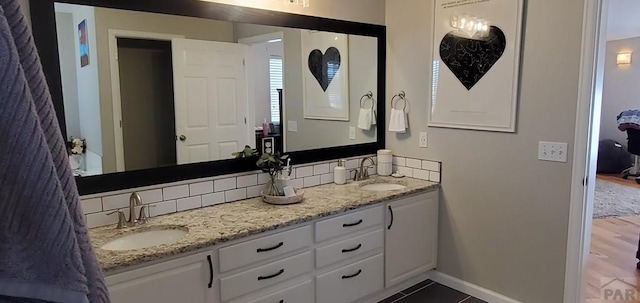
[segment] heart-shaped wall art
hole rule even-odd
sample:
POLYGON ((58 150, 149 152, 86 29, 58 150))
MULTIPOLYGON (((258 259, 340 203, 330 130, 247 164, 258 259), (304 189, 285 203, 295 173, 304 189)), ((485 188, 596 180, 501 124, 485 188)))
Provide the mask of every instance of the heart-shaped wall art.
POLYGON ((320 85, 325 92, 339 69, 341 60, 340 57, 340 53, 338 49, 334 47, 329 47, 324 54, 319 49, 315 49, 310 52, 308 59, 308 63, 309 69, 320 85))
POLYGON ((506 46, 506 39, 502 30, 495 26, 490 26, 489 34, 485 37, 479 37, 477 33, 474 37, 468 38, 464 37, 464 32, 460 31, 452 31, 446 34, 440 44, 440 55, 441 59, 445 64, 465 87, 469 90, 487 73, 503 54, 506 46))

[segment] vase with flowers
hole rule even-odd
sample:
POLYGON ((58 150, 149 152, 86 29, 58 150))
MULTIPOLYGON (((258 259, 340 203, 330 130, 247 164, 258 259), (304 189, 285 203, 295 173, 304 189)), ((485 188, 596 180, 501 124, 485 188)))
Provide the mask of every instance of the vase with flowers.
POLYGON ((73 170, 79 170, 83 166, 84 160, 84 155, 86 152, 86 140, 78 138, 71 137, 66 143, 67 150, 69 157, 69 161, 70 165, 73 170))
POLYGON ((268 153, 264 153, 259 159, 256 164, 263 172, 268 173, 270 178, 263 193, 270 196, 284 196, 284 191, 283 187, 279 184, 278 180, 284 179, 284 175, 283 170, 287 168, 287 178, 290 171, 289 163, 289 159, 288 155, 281 155, 278 153, 272 154, 268 153))

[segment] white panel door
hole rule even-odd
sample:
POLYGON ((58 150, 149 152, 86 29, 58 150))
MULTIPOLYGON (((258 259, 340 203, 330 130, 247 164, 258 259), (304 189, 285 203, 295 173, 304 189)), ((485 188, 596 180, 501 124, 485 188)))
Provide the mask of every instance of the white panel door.
POLYGON ((437 257, 437 238, 439 194, 437 190, 428 193, 401 199, 387 204, 387 222, 385 244, 385 286, 389 287, 410 278, 436 267, 437 257))
POLYGON ((246 74, 244 66, 245 45, 229 43, 184 39, 173 39, 172 43, 176 124, 176 134, 177 164, 183 164, 232 158, 232 153, 243 149, 249 142, 246 120, 247 114, 247 97, 246 74))

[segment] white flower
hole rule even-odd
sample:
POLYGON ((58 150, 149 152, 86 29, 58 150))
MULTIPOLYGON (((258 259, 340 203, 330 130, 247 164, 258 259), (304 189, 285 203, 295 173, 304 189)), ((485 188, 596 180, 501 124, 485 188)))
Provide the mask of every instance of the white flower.
POLYGON ((73 149, 71 150, 73 154, 82 154, 83 150, 82 146, 80 145, 75 145, 73 149))

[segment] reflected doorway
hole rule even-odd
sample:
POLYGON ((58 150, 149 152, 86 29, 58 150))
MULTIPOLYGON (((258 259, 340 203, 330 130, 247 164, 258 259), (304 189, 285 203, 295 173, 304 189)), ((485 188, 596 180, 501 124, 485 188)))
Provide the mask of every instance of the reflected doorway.
POLYGON ((145 169, 172 165, 176 165, 175 132, 175 117, 171 42, 167 41, 124 38, 117 39, 122 115, 121 125, 123 134, 124 156, 124 162, 126 170, 145 169))

